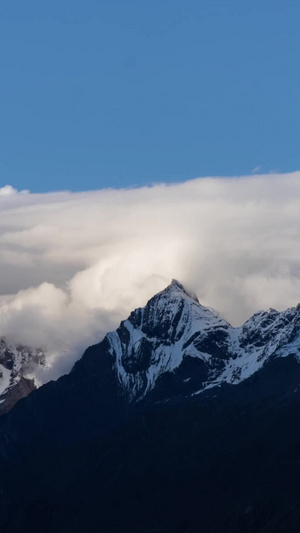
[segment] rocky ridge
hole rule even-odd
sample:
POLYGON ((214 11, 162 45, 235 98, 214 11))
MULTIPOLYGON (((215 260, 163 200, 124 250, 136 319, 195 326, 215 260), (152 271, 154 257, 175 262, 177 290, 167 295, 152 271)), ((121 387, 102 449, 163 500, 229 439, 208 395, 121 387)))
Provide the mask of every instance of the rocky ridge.
POLYGON ((43 350, 31 348, 27 346, 12 343, 7 341, 7 339, 2 338, 0 341, 0 414, 7 412, 16 404, 18 400, 28 395, 35 387, 34 379, 29 377, 36 367, 45 363, 45 355, 43 350))
POLYGON ((178 281, 174 280, 167 288, 153 297, 144 308, 135 310, 120 326, 116 331, 108 334, 109 352, 114 361, 114 366, 119 382, 131 400, 141 400, 160 383, 166 373, 177 374, 177 393, 190 395, 196 394, 224 383, 237 384, 253 375, 266 363, 274 358, 292 355, 298 360, 300 352, 300 306, 295 307, 281 313, 273 309, 257 313, 240 327, 233 327, 219 316, 214 310, 202 306, 194 295, 190 295, 178 281))
POLYGON ((252 533, 298 533, 300 525, 299 497, 300 477, 300 420, 299 306, 282 313, 272 310, 257 313, 240 328, 234 328, 212 310, 204 307, 177 282, 173 281, 166 289, 152 298, 144 308, 135 310, 115 332, 110 333, 98 344, 88 348, 70 373, 33 391, 0 419, 0 530, 9 533, 44 532, 94 533, 99 530, 109 533, 252 533))

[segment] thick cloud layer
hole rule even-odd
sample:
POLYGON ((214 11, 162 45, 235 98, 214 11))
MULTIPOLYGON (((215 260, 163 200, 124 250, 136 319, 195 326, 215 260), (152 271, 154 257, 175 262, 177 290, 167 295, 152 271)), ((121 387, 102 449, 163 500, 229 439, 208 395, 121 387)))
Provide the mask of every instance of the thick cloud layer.
POLYGON ((47 350, 52 369, 39 377, 44 381, 67 371, 86 346, 99 340, 135 307, 144 305, 149 297, 166 286, 172 278, 177 278, 196 293, 203 304, 214 307, 232 324, 240 324, 258 309, 272 307, 280 309, 296 305, 300 299, 300 172, 291 174, 219 179, 215 178, 199 179, 180 184, 164 185, 126 190, 107 190, 78 193, 64 192, 32 195, 27 191, 18 192, 11 186, 0 187, 0 333, 15 341, 43 347, 47 350))

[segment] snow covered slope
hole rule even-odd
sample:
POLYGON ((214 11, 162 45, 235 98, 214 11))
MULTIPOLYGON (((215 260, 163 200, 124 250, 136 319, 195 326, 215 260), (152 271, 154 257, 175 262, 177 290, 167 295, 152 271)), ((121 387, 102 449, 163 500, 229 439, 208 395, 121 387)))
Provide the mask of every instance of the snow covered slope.
POLYGON ((37 364, 44 364, 45 356, 42 350, 30 348, 25 346, 8 343, 6 339, 0 339, 0 414, 7 411, 21 398, 27 395, 35 388, 34 381, 28 377, 33 371, 37 364))
MULTIPOLYGON (((15 533, 29 531, 87 533, 98 531, 121 533, 178 532, 261 532, 298 533, 300 529, 299 495, 300 435, 300 355, 299 306, 281 313, 273 310, 257 313, 241 327, 233 328, 215 312, 204 307, 177 282, 173 281, 171 285, 151 299, 143 309, 137 309, 120 326, 116 332, 110 333, 99 343, 88 348, 69 374, 47 383, 18 403, 7 415, 0 417, 0 490, 1 498, 0 531, 15 533)), ((17 378, 12 367, 22 369, 28 358, 22 350, 9 350, 3 345, 3 386, 17 378)))
MULTIPOLYGON (((130 402, 142 400, 146 396, 162 403, 175 396, 190 397, 225 383, 235 385, 248 378, 276 357, 294 356, 297 361, 300 356, 300 305, 281 313, 272 309, 257 313, 242 326, 235 328, 219 316, 217 312, 200 304, 196 296, 189 293, 178 281, 174 280, 167 288, 150 299, 144 308, 139 308, 132 312, 127 320, 123 321, 115 332, 108 333, 104 340, 95 347, 98 359, 108 357, 113 370, 110 377, 130 402)), ((29 394, 35 387, 33 380, 29 379, 33 367, 38 364, 44 364, 45 357, 43 351, 21 346, 14 346, 1 339, 0 344, 0 414, 7 411, 21 398, 29 394)), ((83 363, 75 365, 78 370, 78 381, 86 360, 85 354, 82 359, 83 363)), ((88 369, 98 380, 102 379, 95 366, 94 370, 88 369)))
POLYGON ((108 334, 109 351, 115 362, 115 371, 124 390, 131 400, 139 400, 157 386, 166 387, 166 379, 177 389, 177 393, 191 395, 224 383, 236 384, 249 377, 274 357, 294 355, 298 358, 300 351, 300 307, 292 308, 282 313, 272 310, 257 313, 241 327, 235 328, 219 317, 215 311, 202 306, 194 295, 189 294, 179 282, 174 280, 167 288, 153 297, 144 308, 135 310, 120 326, 117 331, 108 334))

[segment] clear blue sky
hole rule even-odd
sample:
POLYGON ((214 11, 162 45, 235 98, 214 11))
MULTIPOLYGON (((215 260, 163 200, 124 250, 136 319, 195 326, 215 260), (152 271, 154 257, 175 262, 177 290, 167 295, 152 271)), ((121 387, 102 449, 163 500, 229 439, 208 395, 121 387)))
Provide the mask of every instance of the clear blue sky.
POLYGON ((137 185, 158 181, 175 181, 208 175, 234 175, 247 174, 260 164, 260 173, 275 170, 283 172, 300 169, 300 0, 217 0, 53 0, 49 3, 38 0, 2 0, 0 9, 1 77, 0 92, 1 100, 0 155, 1 185, 9 183, 18 188, 27 188, 33 191, 68 189, 76 190, 137 185))

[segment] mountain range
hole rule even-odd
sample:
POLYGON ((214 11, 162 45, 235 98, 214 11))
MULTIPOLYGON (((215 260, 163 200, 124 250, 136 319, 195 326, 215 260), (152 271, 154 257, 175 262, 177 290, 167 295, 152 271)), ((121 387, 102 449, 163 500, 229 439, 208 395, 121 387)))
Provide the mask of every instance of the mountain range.
POLYGON ((240 327, 234 328, 213 310, 205 307, 177 281, 173 280, 167 288, 150 299, 144 308, 137 309, 99 344, 89 347, 68 374, 35 390, 33 381, 15 406, 9 404, 9 394, 23 383, 26 365, 43 364, 44 352, 22 348, 10 350, 2 340, 0 356, 3 371, 2 392, 7 413, 0 416, 0 529, 9 533, 66 532, 140 533, 295 532, 300 530, 300 306, 281 312, 271 309, 257 313, 240 327))

